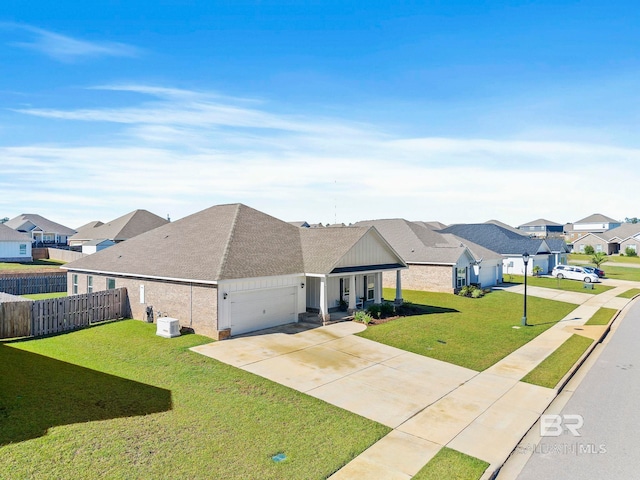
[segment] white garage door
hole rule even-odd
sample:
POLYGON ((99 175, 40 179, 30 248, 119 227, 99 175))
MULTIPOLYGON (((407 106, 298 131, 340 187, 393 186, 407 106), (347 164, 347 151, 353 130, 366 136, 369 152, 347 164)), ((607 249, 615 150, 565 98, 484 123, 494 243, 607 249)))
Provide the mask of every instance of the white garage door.
POLYGON ((231 303, 231 334, 236 335, 297 321, 296 304, 296 287, 287 287, 254 292, 237 292, 230 295, 231 303))

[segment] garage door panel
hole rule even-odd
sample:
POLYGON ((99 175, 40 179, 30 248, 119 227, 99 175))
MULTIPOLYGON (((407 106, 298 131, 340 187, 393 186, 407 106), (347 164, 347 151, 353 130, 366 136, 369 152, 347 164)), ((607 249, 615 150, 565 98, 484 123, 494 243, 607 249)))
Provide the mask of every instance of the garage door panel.
POLYGON ((255 292, 238 292, 231 295, 231 331, 234 335, 294 322, 297 320, 296 307, 296 291, 295 286, 277 289, 255 292))

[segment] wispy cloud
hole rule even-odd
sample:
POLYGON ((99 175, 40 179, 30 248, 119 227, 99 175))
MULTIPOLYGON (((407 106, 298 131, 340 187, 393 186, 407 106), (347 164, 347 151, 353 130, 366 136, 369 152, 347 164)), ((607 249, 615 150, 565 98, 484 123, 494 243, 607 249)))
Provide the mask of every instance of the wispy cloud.
POLYGON ((31 37, 24 41, 13 41, 12 45, 36 51, 56 60, 64 62, 72 62, 84 58, 109 56, 110 57, 137 57, 140 53, 140 49, 123 43, 113 42, 82 40, 36 27, 27 25, 11 24, 4 23, 0 26, 5 29, 21 30, 31 37))
MULTIPOLYGON (((241 201, 285 219, 306 219, 310 221, 353 221, 373 217, 400 216, 412 219, 455 221, 480 221, 496 217, 508 222, 523 222, 543 216, 563 223, 593 213, 583 199, 592 199, 597 194, 589 188, 602 165, 613 165, 622 170, 640 162, 640 150, 605 144, 489 138, 402 138, 380 125, 365 125, 340 119, 278 113, 265 102, 231 98, 204 92, 138 85, 101 88, 143 94, 139 103, 132 106, 69 110, 23 109, 22 114, 75 122, 111 124, 104 138, 82 147, 63 141, 56 145, 31 145, 0 148, 0 168, 10 180, 1 188, 0 211, 8 211, 15 202, 42 212, 54 197, 56 204, 86 205, 82 218, 76 209, 72 227, 100 217, 103 221, 139 207, 177 218, 214 204, 241 201), (584 185, 574 191, 557 185, 584 185)), ((629 197, 634 199, 637 175, 618 176, 615 186, 597 198, 598 211, 624 218, 629 197)))

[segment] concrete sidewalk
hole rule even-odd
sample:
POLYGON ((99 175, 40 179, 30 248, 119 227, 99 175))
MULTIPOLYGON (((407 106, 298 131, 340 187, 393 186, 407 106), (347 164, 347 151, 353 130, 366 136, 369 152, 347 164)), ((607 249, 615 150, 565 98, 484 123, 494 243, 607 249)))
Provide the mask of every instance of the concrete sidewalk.
MULTIPOLYGON (((623 291, 639 285, 626 283, 599 295, 557 291, 538 287, 528 288, 528 294, 574 303, 579 306, 560 322, 483 372, 478 372, 353 336, 365 326, 350 321, 291 334, 278 332, 238 338, 196 347, 193 350, 270 379, 386 425, 395 429, 333 475, 330 479, 410 479, 444 446, 487 461, 490 465, 485 474, 486 479, 503 464, 517 444, 558 394, 555 390, 524 383, 519 381, 574 333, 599 339, 606 327, 583 327, 584 323, 602 306, 616 308, 629 300, 615 297, 623 291)), ((506 290, 519 293, 524 289, 519 284, 506 290)))

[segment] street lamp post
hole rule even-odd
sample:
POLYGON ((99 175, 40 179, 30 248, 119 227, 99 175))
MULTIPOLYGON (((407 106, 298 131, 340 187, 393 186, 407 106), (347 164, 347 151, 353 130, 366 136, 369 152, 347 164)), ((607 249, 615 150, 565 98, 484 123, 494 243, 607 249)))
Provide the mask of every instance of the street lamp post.
POLYGON ((521 322, 522 326, 527 326, 527 267, 530 255, 526 251, 522 256, 524 264, 524 308, 522 320, 521 322))

